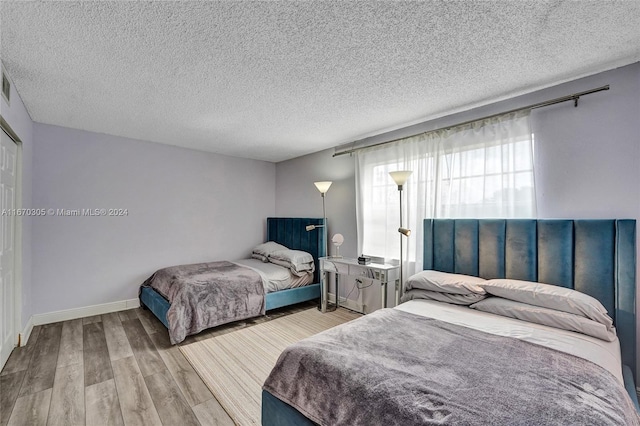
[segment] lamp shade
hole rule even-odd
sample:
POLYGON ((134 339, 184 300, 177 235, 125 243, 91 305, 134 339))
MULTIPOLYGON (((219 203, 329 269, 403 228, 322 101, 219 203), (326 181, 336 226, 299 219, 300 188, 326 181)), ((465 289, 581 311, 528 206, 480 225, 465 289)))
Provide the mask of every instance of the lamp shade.
POLYGON ((397 171, 393 172, 388 173, 394 181, 398 186, 401 186, 405 184, 409 177, 412 173, 412 171, 397 171))
POLYGON ((329 189, 332 183, 331 181, 320 181, 318 182, 314 182, 315 187, 316 186, 320 193, 325 194, 329 189))

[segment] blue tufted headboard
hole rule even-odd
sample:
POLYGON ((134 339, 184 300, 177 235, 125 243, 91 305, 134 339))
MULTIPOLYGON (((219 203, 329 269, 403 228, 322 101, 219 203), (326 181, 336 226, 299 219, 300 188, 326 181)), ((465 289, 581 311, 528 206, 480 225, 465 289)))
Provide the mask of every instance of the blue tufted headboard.
POLYGON ((539 282, 571 288, 590 295, 600 300, 614 320, 621 346, 623 364, 629 365, 635 377, 636 369, 636 324, 635 305, 636 283, 636 220, 539 220, 517 219, 424 219, 424 269, 429 269, 477 276, 485 278, 508 278, 539 282))
POLYGON ((320 218, 272 218, 267 218, 267 241, 274 241, 291 249, 306 251, 312 255, 315 261, 316 269, 314 275, 314 283, 319 282, 319 263, 318 258, 326 256, 325 251, 324 229, 320 227, 312 231, 306 231, 305 227, 308 225, 324 225, 324 219, 320 218))

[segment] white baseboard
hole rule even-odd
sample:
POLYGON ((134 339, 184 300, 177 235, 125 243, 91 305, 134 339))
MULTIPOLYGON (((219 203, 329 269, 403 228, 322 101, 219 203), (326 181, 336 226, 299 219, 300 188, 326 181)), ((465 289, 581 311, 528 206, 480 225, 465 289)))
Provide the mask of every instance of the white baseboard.
MULTIPOLYGON (((354 300, 350 299, 342 298, 341 296, 340 301, 340 306, 360 313, 364 313, 364 309, 363 305, 354 300)), ((328 301, 335 304, 335 294, 329 293, 328 296, 328 301)))
POLYGON ((135 299, 131 299, 97 305, 58 311, 41 314, 35 314, 29 322, 33 325, 41 325, 91 316, 98 315, 125 310, 139 307, 140 306, 138 297, 135 299))
POLYGON ((20 346, 25 346, 27 343, 29 339, 34 326, 33 320, 33 316, 31 317, 30 317, 28 321, 20 335, 20 346))

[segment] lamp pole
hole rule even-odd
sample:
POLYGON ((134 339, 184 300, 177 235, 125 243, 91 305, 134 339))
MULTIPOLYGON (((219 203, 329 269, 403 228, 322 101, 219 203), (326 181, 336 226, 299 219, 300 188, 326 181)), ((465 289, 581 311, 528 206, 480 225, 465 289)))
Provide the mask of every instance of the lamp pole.
MULTIPOLYGON (((395 300, 395 306, 398 306, 400 303, 401 294, 403 283, 403 234, 401 233, 399 234, 400 242, 400 282, 396 285, 395 300)), ((403 185, 398 185, 399 196, 400 204, 400 228, 403 228, 403 205, 402 201, 403 185)))
MULTIPOLYGON (((328 237, 326 216, 325 195, 332 183, 331 181, 320 181, 313 183, 321 194, 323 206, 323 226, 323 233, 325 253, 323 257, 328 257, 328 237)), ((328 280, 326 276, 327 274, 320 272, 321 288, 321 300, 319 308, 322 313, 327 312, 328 298, 328 280)), ((336 286, 336 301, 338 300, 338 296, 337 285, 336 286)), ((338 303, 337 302, 335 306, 337 309, 338 303)), ((320 260, 321 264, 324 261, 320 260)))
POLYGON ((321 193, 322 200, 323 206, 323 222, 324 220, 323 227, 323 231, 325 250, 325 256, 329 257, 328 248, 328 243, 327 238, 328 240, 327 225, 326 218, 325 197, 325 193, 321 193))
MULTIPOLYGON (((394 181, 398 186, 400 206, 400 227, 398 231, 400 234, 400 262, 399 266, 400 270, 399 278, 399 282, 396 282, 395 303, 396 306, 400 304, 401 295, 404 282, 403 277, 403 236, 408 237, 410 234, 410 230, 403 228, 403 200, 402 198, 403 186, 407 181, 412 172, 405 170, 401 171, 390 172, 389 174, 394 181)), ((383 301, 387 298, 384 296, 383 301)))

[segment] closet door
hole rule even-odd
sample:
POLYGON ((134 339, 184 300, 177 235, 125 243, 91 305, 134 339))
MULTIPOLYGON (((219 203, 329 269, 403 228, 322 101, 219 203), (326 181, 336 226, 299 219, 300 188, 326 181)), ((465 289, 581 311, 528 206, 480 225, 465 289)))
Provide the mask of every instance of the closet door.
POLYGON ((0 251, 0 368, 4 365, 17 342, 15 332, 15 264, 14 260, 15 234, 15 196, 17 145, 0 129, 0 251))

